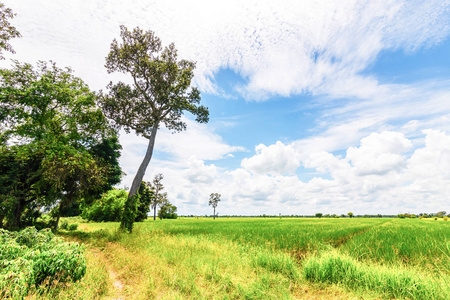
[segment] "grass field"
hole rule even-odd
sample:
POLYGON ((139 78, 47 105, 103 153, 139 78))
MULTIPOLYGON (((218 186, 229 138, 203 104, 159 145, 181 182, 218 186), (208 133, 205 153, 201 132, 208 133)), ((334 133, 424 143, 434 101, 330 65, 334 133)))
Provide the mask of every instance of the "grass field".
POLYGON ((85 278, 69 286, 50 289, 41 295, 34 295, 30 298, 79 299, 385 299, 450 299, 450 222, 421 220, 348 218, 340 219, 220 218, 214 220, 207 218, 147 221, 136 224, 132 234, 117 233, 118 223, 82 223, 76 232, 61 232, 65 238, 82 242, 87 245, 86 255, 88 266, 85 278))

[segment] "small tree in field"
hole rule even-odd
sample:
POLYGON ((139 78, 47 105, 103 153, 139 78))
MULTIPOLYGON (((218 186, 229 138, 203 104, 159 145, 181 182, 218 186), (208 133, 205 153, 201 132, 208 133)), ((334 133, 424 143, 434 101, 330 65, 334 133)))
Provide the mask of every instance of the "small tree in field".
POLYGON ((324 215, 321 213, 317 213, 314 215, 318 218, 320 218, 324 215))
POLYGON ((164 189, 164 187, 161 181, 165 177, 160 173, 156 175, 155 176, 152 183, 151 184, 151 189, 153 192, 153 198, 151 202, 151 207, 153 208, 154 212, 154 220, 156 220, 156 210, 157 206, 160 206, 167 202, 168 202, 167 195, 167 193, 160 192, 164 189))
POLYGON ((214 210, 213 219, 215 219, 215 215, 216 215, 215 211, 217 206, 218 206, 218 203, 220 200, 221 195, 217 193, 211 193, 210 196, 209 201, 209 205, 213 207, 214 210))
POLYGON ((347 215, 351 218, 353 218, 354 214, 352 212, 348 212, 347 215))
MULTIPOLYGON (((123 24, 121 28, 121 44, 116 39, 112 42, 109 54, 106 59, 106 66, 108 73, 119 72, 130 74, 133 80, 131 85, 121 82, 115 84, 111 82, 108 86, 108 94, 102 96, 101 106, 104 112, 117 127, 123 127, 127 133, 133 130, 149 140, 146 154, 136 174, 129 192, 127 206, 131 208, 130 214, 133 214, 132 210, 136 201, 134 197, 137 193, 140 185, 152 156, 157 131, 163 123, 168 130, 181 131, 186 129, 186 123, 181 120, 182 114, 186 111, 196 116, 196 122, 207 123, 209 119, 209 110, 200 104, 201 99, 199 90, 191 85, 195 63, 187 60, 179 60, 174 44, 171 44, 163 49, 160 39, 151 31, 144 31, 138 28, 130 32, 123 24)), ((122 229, 126 229, 131 232, 134 219, 125 215, 120 225, 122 229)))

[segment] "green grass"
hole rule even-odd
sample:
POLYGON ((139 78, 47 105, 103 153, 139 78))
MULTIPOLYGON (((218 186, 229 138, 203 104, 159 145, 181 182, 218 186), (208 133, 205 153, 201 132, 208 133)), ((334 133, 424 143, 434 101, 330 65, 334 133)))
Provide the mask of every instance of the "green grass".
POLYGON ((305 278, 311 281, 328 283, 341 284, 352 289, 356 289, 374 291, 386 298, 423 299, 448 299, 450 292, 449 280, 438 279, 422 274, 416 270, 399 267, 390 267, 364 264, 349 256, 335 250, 323 253, 319 256, 313 256, 306 260, 303 265, 303 273, 305 278))
POLYGON ((425 270, 434 272, 435 274, 450 275, 450 222, 431 222, 419 220, 399 219, 395 219, 394 221, 382 226, 376 227, 360 235, 355 236, 340 248, 347 253, 361 260, 374 262, 386 265, 400 263, 404 265, 417 266, 425 270))
POLYGON ((381 298, 440 299, 449 293, 448 259, 448 222, 430 222, 421 220, 377 219, 311 219, 221 218, 214 220, 208 218, 171 220, 150 220, 136 224, 132 235, 118 232, 119 223, 80 223, 78 231, 62 231, 62 235, 68 239, 82 241, 87 244, 87 254, 88 270, 85 278, 69 287, 62 287, 42 296, 42 298, 69 299, 109 299, 113 298, 134 299, 328 299, 381 298), (87 290, 88 285, 98 287, 97 296, 87 290), (318 276, 326 270, 335 276, 330 280, 328 276, 318 276))

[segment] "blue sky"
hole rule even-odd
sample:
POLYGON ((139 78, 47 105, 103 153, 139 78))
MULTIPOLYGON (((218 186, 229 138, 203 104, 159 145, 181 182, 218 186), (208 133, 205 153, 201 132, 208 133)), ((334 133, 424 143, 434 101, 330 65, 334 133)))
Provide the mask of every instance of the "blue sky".
MULTIPOLYGON (((258 214, 313 214, 317 212, 343 214, 351 211, 357 214, 387 214, 450 211, 450 1, 252 1, 135 1, 132 6, 122 1, 56 1, 8 0, 4 3, 18 14, 13 23, 24 37, 11 41, 17 53, 0 62, 2 67, 7 67, 11 58, 31 63, 41 60, 53 60, 60 66, 70 66, 94 90, 104 89, 109 80, 129 80, 125 75, 107 75, 104 65, 111 41, 119 36, 119 24, 153 30, 165 44, 174 42, 181 57, 197 61, 194 83, 202 91, 202 101, 210 110, 210 123, 197 125, 188 114, 185 118, 188 125, 187 132, 172 134, 162 127, 157 136, 154 156, 145 176, 146 181, 161 171, 165 176, 164 183, 170 199, 178 208, 180 214, 211 214, 207 196, 214 191, 223 195, 218 210, 219 214, 253 215, 258 214)), ((143 138, 122 133, 120 138, 123 146, 121 165, 126 173, 121 186, 129 186, 145 152, 147 142, 143 138)))

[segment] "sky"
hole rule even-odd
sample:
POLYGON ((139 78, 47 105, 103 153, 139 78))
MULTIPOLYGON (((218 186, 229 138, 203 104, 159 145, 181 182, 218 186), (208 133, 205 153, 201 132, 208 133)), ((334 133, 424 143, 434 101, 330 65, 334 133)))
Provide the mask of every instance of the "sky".
MULTIPOLYGON (((216 210, 219 215, 311 215, 319 212, 327 214, 390 214, 450 211, 450 0, 404 1, 391 0, 317 1, 195 1, 41 0, 3 0, 17 15, 11 22, 21 33, 23 37, 10 41, 17 54, 7 54, 0 67, 9 68, 12 59, 34 64, 39 60, 56 62, 59 67, 70 66, 94 91, 105 90, 109 81, 130 80, 126 74, 107 74, 104 65, 112 40, 120 37, 119 25, 154 31, 164 45, 174 43, 181 58, 196 61, 194 84, 201 90, 203 104, 210 109, 210 122, 198 125, 190 114, 182 116, 188 126, 186 131, 173 134, 163 127, 157 134, 154 154, 144 178, 148 182, 158 173, 164 174, 163 182, 170 201, 177 206, 179 215, 212 215, 208 200, 210 193, 221 193, 221 201, 216 210)), ((144 138, 121 132, 120 141, 123 147, 120 163, 126 175, 119 187, 129 187, 145 153, 148 141, 144 138)))

